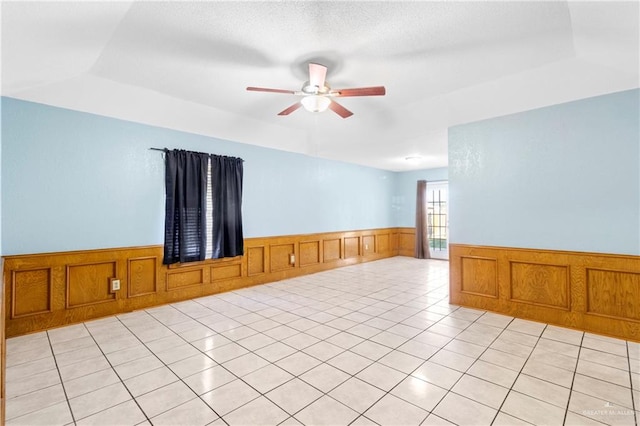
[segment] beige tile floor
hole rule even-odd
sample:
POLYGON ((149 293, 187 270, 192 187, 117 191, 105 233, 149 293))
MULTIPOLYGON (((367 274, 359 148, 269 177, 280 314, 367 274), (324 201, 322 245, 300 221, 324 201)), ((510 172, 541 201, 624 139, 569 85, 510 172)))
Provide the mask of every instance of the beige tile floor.
POLYGON ((7 340, 7 425, 139 425, 349 425, 518 425, 522 424, 555 425, 637 424, 640 419, 640 344, 575 331, 448 304, 448 262, 397 257, 93 321, 7 340))

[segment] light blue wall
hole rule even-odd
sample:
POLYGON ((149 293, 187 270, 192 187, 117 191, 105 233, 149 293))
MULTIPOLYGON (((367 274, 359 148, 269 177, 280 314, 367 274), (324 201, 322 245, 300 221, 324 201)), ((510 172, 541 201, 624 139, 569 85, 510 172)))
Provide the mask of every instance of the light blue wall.
POLYGON ((450 232, 452 243, 555 249, 640 255, 640 90, 631 90, 464 125, 449 129, 450 232))
POLYGON ((394 198, 393 199, 393 206, 396 226, 403 227, 415 227, 416 200, 417 180, 438 181, 446 181, 448 178, 448 168, 435 168, 433 169, 428 169, 399 173, 396 180, 397 184, 394 198))
POLYGON ((3 255, 159 244, 163 243, 164 203, 164 162, 160 152, 150 151, 150 147, 179 148, 242 157, 245 161, 243 208, 245 237, 251 237, 362 229, 395 226, 391 207, 396 173, 227 141, 2 97, 2 166, 1 194, 3 255))
MULTIPOLYGON (((2 222, 2 134, 1 130, 2 126, 2 121, 0 118, 0 225, 2 222)), ((2 226, 0 226, 0 257, 3 253, 2 248, 2 226)), ((2 102, 0 102, 0 117, 2 117, 2 102)))

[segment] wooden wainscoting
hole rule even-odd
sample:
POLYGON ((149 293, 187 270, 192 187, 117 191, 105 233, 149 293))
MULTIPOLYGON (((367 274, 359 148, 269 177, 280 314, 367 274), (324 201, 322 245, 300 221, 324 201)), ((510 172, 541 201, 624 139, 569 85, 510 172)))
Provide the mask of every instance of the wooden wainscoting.
MULTIPOLYGON (((6 304, 4 294, 4 284, 0 288, 0 425, 5 425, 5 410, 6 406, 5 389, 5 367, 6 363, 5 320, 6 304)), ((3 259, 0 259, 0 274, 3 274, 4 269, 2 267, 3 259)))
POLYGON ((450 301, 454 304, 488 310, 513 316, 640 342, 640 256, 621 255, 479 246, 452 244, 448 247, 450 251, 450 301))
POLYGON ((414 257, 415 253, 415 228, 398 228, 398 239, 399 255, 403 256, 414 257))
POLYGON ((3 313, 6 324, 6 336, 10 337, 105 316, 231 290, 398 255, 400 236, 408 233, 403 228, 379 229, 245 239, 245 255, 234 258, 167 266, 162 265, 163 246, 153 246, 11 256, 4 257, 4 282, 6 309, 3 313), (120 291, 110 291, 112 279, 120 279, 120 291))

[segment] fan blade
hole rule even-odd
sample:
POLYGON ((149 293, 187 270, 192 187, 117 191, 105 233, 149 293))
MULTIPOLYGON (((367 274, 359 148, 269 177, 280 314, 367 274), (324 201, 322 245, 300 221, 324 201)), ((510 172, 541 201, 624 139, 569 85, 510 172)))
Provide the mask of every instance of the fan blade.
POLYGON ((380 96, 386 94, 386 90, 384 86, 375 86, 377 87, 356 88, 337 90, 332 91, 337 94, 336 96, 346 97, 351 96, 380 96))
POLYGON ((329 105, 329 109, 330 109, 339 115, 343 118, 347 118, 354 114, 341 105, 334 101, 332 101, 329 105))
POLYGON ((256 87, 247 87, 246 90, 249 91, 267 92, 276 93, 295 94, 296 92, 291 90, 279 89, 266 88, 256 87))
POLYGON ((327 69, 325 66, 318 64, 313 63, 309 63, 309 77, 310 75, 309 82, 310 86, 314 86, 318 87, 321 91, 324 88, 327 69))
POLYGON ((299 102, 297 102, 279 113, 278 114, 278 115, 283 116, 288 115, 301 107, 303 105, 299 102))

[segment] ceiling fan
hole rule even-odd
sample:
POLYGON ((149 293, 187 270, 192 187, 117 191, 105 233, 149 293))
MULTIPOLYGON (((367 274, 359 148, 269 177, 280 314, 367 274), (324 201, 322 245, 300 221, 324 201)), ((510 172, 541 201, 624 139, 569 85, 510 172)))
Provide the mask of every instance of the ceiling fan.
POLYGON ((247 87, 246 91, 252 91, 291 94, 298 96, 302 96, 302 99, 279 113, 278 115, 285 116, 293 112, 302 107, 311 112, 320 112, 330 109, 339 115, 343 118, 349 118, 353 113, 335 101, 334 98, 339 97, 368 96, 378 96, 385 95, 386 91, 384 86, 381 86, 335 90, 331 88, 325 79, 327 70, 326 66, 314 63, 309 63, 309 81, 305 82, 300 91, 255 87, 247 87))

